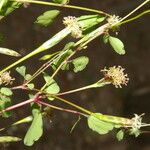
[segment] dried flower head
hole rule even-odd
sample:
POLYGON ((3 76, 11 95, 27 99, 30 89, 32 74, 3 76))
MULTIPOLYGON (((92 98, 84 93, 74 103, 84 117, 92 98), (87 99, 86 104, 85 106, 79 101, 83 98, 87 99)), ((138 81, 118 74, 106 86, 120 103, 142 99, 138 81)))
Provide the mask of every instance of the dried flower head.
POLYGON ((10 72, 5 72, 1 74, 0 77, 0 85, 3 84, 7 84, 5 85, 12 84, 12 81, 15 79, 10 76, 10 72))
POLYGON ((77 17, 69 16, 68 17, 64 17, 63 24, 71 29, 71 33, 73 37, 78 38, 82 37, 82 32, 81 27, 76 18, 77 17))
POLYGON ((121 18, 118 16, 113 15, 107 19, 108 22, 111 26, 116 24, 119 23, 119 22, 121 18))
POLYGON ((104 76, 105 80, 109 81, 114 85, 115 85, 116 88, 122 88, 122 85, 127 85, 127 84, 129 80, 129 77, 128 79, 127 74, 124 74, 124 70, 126 70, 120 66, 117 67, 115 66, 111 67, 107 68, 109 69, 103 68, 105 69, 101 70, 104 74, 104 76))

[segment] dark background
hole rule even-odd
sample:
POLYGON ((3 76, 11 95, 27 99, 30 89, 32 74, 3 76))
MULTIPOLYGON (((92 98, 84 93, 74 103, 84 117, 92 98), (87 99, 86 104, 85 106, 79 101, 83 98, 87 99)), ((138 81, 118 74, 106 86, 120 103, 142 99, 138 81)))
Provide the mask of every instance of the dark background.
MULTIPOLYGON (((140 19, 122 26, 118 36, 125 43, 126 55, 124 56, 120 56, 113 51, 110 46, 104 45, 101 38, 98 38, 89 44, 88 49, 80 53, 79 55, 88 55, 91 61, 85 71, 76 74, 70 71, 68 72, 61 72, 57 79, 61 87, 62 91, 64 91, 82 86, 87 85, 96 81, 101 77, 100 70, 107 66, 122 65, 126 70, 130 79, 128 86, 121 89, 117 89, 113 86, 107 86, 103 88, 90 90, 69 95, 66 98, 92 111, 99 112, 106 114, 128 117, 132 118, 134 113, 139 114, 146 113, 143 120, 146 122, 150 122, 149 116, 150 112, 149 108, 150 104, 150 58, 149 42, 150 40, 149 28, 150 24, 148 16, 147 14, 140 19)), ((1 144, 0 149, 9 150, 26 150, 31 149, 38 150, 42 149, 43 150, 89 150, 93 149, 98 150, 150 150, 150 134, 143 134, 137 138, 126 136, 124 140, 120 142, 117 141, 113 133, 105 135, 99 135, 87 128, 86 119, 82 119, 74 131, 70 135, 70 129, 78 117, 71 114, 63 113, 65 112, 54 111, 51 119, 51 123, 49 119, 45 120, 44 131, 43 137, 32 147, 25 147, 22 142, 7 144, 1 144)), ((38 15, 49 9, 57 9, 52 7, 33 5, 31 5, 27 8, 23 8, 19 9, 4 19, 0 23, 0 33, 4 35, 5 40, 0 46, 18 50, 22 55, 26 55, 64 27, 61 22, 63 16, 79 16, 85 14, 92 14, 83 11, 68 9, 62 9, 62 13, 54 24, 46 28, 37 26, 33 23, 38 15)), ((71 4, 103 10, 112 14, 115 14, 123 17, 143 1, 115 0, 85 0, 87 1, 79 0, 72 0, 71 4)), ((13 121, 31 114, 30 108, 25 107, 13 112, 13 118, 5 119, 0 121, 0 126, 2 127, 13 121)), ((18 127, 10 128, 2 134, 24 137, 25 134, 29 125, 21 125, 18 127)), ((41 66, 43 62, 39 62, 37 59, 45 53, 43 53, 22 64, 27 65, 28 72, 33 73, 41 66)), ((17 59, 2 55, 0 55, 0 60, 1 68, 16 61, 17 59)), ((16 95, 12 102, 15 103, 28 99, 25 93, 21 91, 15 93, 16 95)), ((70 36, 64 40, 65 41, 52 49, 56 51, 63 47, 65 43, 72 40, 70 36)), ((16 78, 15 85, 21 84, 22 79, 17 76, 13 71, 12 73, 16 78)), ((43 84, 41 80, 37 78, 38 87, 43 84)), ((146 6, 140 10, 148 9, 148 6, 146 6)), ((61 106, 68 107, 62 104, 61 106)))

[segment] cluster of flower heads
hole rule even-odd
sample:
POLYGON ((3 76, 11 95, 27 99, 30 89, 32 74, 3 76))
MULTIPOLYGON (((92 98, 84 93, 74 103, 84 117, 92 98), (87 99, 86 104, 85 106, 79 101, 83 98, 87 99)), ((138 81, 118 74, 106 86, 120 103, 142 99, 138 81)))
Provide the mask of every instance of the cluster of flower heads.
POLYGON ((109 69, 104 68, 104 69, 100 71, 103 72, 105 80, 111 82, 116 88, 120 87, 118 88, 122 88, 122 85, 127 85, 127 84, 129 80, 129 77, 128 79, 127 74, 124 74, 124 70, 126 70, 120 66, 117 67, 115 66, 111 67, 107 68, 109 69))
POLYGON ((113 15, 112 16, 107 19, 107 20, 110 25, 111 26, 112 26, 119 23, 121 18, 119 16, 113 15))
POLYGON ((67 16, 69 17, 64 17, 63 24, 71 29, 71 33, 72 37, 77 38, 83 37, 82 36, 82 32, 81 27, 77 20, 77 18, 72 16, 67 16))
POLYGON ((3 84, 7 84, 5 85, 12 84, 12 81, 15 79, 10 76, 10 72, 5 72, 1 74, 0 77, 0 85, 3 84))

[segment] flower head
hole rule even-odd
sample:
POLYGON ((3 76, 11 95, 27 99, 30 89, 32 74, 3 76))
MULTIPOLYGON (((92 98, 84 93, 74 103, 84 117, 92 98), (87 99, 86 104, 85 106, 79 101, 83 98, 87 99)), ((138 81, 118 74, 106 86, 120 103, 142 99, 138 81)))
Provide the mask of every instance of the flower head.
POLYGON ((13 79, 10 75, 10 72, 5 72, 1 74, 0 77, 0 86, 1 84, 5 84, 8 85, 6 84, 11 84, 14 79, 14 77, 13 79))
POLYGON ((124 74, 124 70, 126 70, 120 66, 117 67, 115 66, 111 67, 107 68, 109 69, 103 68, 105 69, 101 70, 103 72, 105 80, 109 81, 114 85, 115 85, 116 88, 122 88, 122 85, 127 85, 127 84, 129 80, 129 77, 128 79, 127 74, 124 74))
POLYGON ((81 27, 76 18, 77 17, 69 16, 68 17, 64 17, 63 24, 71 29, 71 33, 73 37, 78 38, 82 37, 82 32, 81 27))
POLYGON ((121 18, 119 16, 113 15, 107 19, 108 22, 111 26, 116 24, 119 23, 119 22, 121 18))

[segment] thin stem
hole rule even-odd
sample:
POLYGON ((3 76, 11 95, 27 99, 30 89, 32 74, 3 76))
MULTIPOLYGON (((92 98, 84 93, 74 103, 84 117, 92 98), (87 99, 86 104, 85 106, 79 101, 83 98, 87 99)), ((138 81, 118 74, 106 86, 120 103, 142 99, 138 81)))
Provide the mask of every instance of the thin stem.
POLYGON ((83 7, 70 5, 63 4, 59 4, 55 3, 42 1, 32 0, 13 0, 11 1, 25 2, 37 4, 43 5, 47 5, 52 6, 65 8, 76 9, 86 11, 92 12, 105 15, 106 16, 110 17, 111 15, 108 14, 108 13, 101 11, 93 9, 83 7))
POLYGON ((12 106, 8 107, 5 109, 1 111, 0 110, 0 114, 4 113, 4 112, 13 110, 23 106, 30 103, 35 102, 39 100, 39 95, 37 94, 32 98, 30 99, 19 103, 12 106))
POLYGON ((148 13, 150 13, 150 10, 147 10, 134 17, 127 20, 123 21, 118 24, 119 26, 123 24, 125 24, 132 21, 137 19, 148 13))
POLYGON ((92 113, 92 112, 88 110, 73 103, 67 100, 54 95, 51 96, 65 103, 70 105, 71 106, 72 106, 85 113, 89 115, 93 114, 92 113))
POLYGON ((45 106, 50 107, 54 109, 62 111, 71 113, 81 115, 87 117, 87 115, 83 113, 73 110, 63 108, 49 104, 42 101, 38 101, 37 103, 45 106))
POLYGON ((141 4, 128 14, 120 20, 120 22, 124 20, 130 16, 142 7, 147 3, 150 1, 150 0, 147 0, 145 1, 141 4))
MULTIPOLYGON (((69 55, 59 66, 52 75, 50 79, 50 80, 53 79, 58 72, 64 64, 66 62, 77 52, 75 51, 69 55)), ((42 86, 41 91, 43 91, 47 85, 47 83, 45 83, 43 87, 42 86)))
POLYGON ((92 88, 93 88, 93 84, 86 86, 76 89, 64 92, 56 94, 58 96, 65 95, 77 92, 85 90, 92 88))

